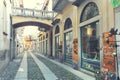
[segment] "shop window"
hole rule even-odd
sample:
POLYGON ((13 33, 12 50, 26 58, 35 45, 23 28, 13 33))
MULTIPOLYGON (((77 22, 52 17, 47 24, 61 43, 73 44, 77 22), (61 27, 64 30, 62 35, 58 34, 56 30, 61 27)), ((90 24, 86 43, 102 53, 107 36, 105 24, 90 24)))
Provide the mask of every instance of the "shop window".
MULTIPOLYGON (((99 49, 100 45, 99 41, 100 43, 99 39, 100 41, 99 37, 100 31, 99 23, 99 19, 95 21, 94 21, 91 23, 85 23, 83 27, 82 25, 80 28, 80 32, 81 36, 80 34, 81 40, 81 56, 82 54, 81 59, 81 67, 92 72, 95 72, 95 69, 100 69, 100 53, 99 49)), ((83 23, 81 22, 86 21, 90 19, 94 19, 95 16, 99 15, 99 13, 98 8, 96 4, 92 2, 91 2, 89 3, 85 6, 85 7, 83 11, 80 19, 80 23, 83 23)))
POLYGON ((65 47, 65 58, 64 56, 65 61, 68 60, 71 62, 72 60, 72 49, 73 51, 72 39, 73 35, 72 37, 72 31, 70 31, 64 34, 64 38, 65 40, 64 41, 65 45, 64 43, 65 47))
POLYGON ((89 24, 85 26, 84 25, 81 29, 80 27, 81 31, 81 47, 82 45, 81 49, 82 53, 81 51, 82 55, 82 67, 87 69, 91 71, 95 71, 93 70, 97 68, 98 70, 100 67, 100 62, 99 64, 100 59, 99 44, 99 35, 98 37, 99 33, 99 29, 98 25, 99 27, 98 23, 100 22, 94 22, 89 24))
POLYGON ((64 29, 64 30, 68 29, 72 27, 72 22, 70 18, 67 18, 65 22, 64 29))
POLYGON ((73 28, 72 27, 72 22, 70 18, 67 18, 65 22, 64 29, 65 30, 68 30, 67 32, 64 33, 64 59, 67 63, 71 65, 72 63, 72 54, 73 48, 72 44, 73 38, 72 40, 73 36, 72 32, 73 34, 72 30, 69 30, 67 29, 73 28))
POLYGON ((99 13, 97 5, 95 3, 91 2, 92 3, 87 4, 85 8, 83 10, 80 20, 80 22, 82 22, 92 18, 98 15, 99 15, 99 13))
POLYGON ((60 40, 60 35, 56 36, 55 37, 55 57, 58 58, 59 58, 59 52, 60 40))
POLYGON ((55 34, 55 56, 58 60, 59 56, 59 51, 60 41, 60 37, 59 32, 60 32, 58 24, 56 27, 55 34))

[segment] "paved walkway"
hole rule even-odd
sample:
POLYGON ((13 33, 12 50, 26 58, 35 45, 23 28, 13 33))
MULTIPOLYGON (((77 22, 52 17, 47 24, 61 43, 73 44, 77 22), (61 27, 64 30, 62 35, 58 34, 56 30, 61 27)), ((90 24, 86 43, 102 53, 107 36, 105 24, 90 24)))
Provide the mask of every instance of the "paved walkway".
MULTIPOLYGON (((75 70, 72 68, 68 66, 58 62, 54 60, 48 58, 42 55, 38 54, 37 55, 32 53, 33 52, 27 51, 29 52, 25 52, 23 55, 23 60, 22 58, 20 65, 19 63, 20 67, 15 69, 17 69, 16 75, 12 75, 14 76, 14 79, 13 78, 9 80, 95 80, 96 79, 79 71, 75 70), (29 60, 29 64, 31 64, 32 65, 34 62, 34 65, 32 66, 28 66, 28 62, 29 60), (35 70, 36 72, 36 68, 38 72, 37 74, 33 73, 35 70), (29 72, 32 70, 33 72, 31 73, 29 75, 29 72), (30 77, 28 79, 28 76, 32 76, 30 77), (29 54, 29 58, 27 57, 29 54), (41 76, 43 77, 40 77, 41 76), (40 79, 41 78, 43 79, 40 79)), ((5 79, 1 79, 4 80, 8 80, 9 78, 5 79)), ((7 70, 8 72, 10 71, 8 70, 7 70)))
POLYGON ((23 57, 23 59, 17 73, 14 80, 27 80, 27 53, 26 51, 23 57))
POLYGON ((79 71, 75 70, 72 68, 66 65, 60 63, 54 60, 47 58, 44 56, 40 54, 36 54, 38 55, 56 64, 60 66, 74 74, 81 78, 85 80, 95 80, 95 78, 86 74, 79 71))
POLYGON ((58 79, 52 71, 42 62, 38 59, 35 57, 37 56, 35 56, 31 53, 30 53, 33 58, 39 67, 42 72, 44 77, 45 77, 45 80, 57 80, 58 79))

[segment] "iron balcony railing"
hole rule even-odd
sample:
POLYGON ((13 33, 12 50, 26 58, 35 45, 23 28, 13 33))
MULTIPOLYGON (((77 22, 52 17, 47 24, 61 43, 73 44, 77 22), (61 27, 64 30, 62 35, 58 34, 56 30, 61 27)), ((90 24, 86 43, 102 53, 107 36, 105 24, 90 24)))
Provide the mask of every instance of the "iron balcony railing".
POLYGON ((23 8, 13 7, 12 10, 12 15, 19 16, 28 17, 39 18, 44 19, 53 20, 54 16, 54 12, 52 11, 38 10, 33 9, 23 8))

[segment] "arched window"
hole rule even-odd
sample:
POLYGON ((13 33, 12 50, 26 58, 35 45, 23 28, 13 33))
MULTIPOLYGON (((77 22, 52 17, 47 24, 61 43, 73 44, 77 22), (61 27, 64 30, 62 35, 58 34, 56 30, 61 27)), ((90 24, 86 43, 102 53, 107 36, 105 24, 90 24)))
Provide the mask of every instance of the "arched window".
POLYGON ((94 2, 91 2, 87 4, 83 10, 80 20, 80 22, 82 22, 94 17, 98 15, 99 15, 98 7, 97 6, 94 2))
POLYGON ((70 18, 67 18, 65 22, 64 29, 64 30, 68 29, 72 27, 72 22, 70 18))
POLYGON ((56 27, 55 34, 58 34, 60 32, 58 24, 56 27))
POLYGON ((100 50, 99 52, 100 44, 100 37, 99 39, 100 32, 99 19, 95 20, 97 19, 93 19, 97 16, 99 16, 99 11, 97 5, 93 2, 91 2, 87 4, 83 10, 82 15, 81 13, 80 24, 84 21, 88 21, 87 20, 89 21, 90 18, 92 22, 87 22, 82 25, 84 26, 80 26, 80 35, 81 33, 80 37, 81 41, 80 39, 81 43, 81 60, 82 62, 81 67, 92 72, 95 72, 95 69, 93 68, 100 69, 100 50), (91 67, 89 67, 85 65, 89 65, 91 67), (96 63, 94 64, 91 63, 96 63))

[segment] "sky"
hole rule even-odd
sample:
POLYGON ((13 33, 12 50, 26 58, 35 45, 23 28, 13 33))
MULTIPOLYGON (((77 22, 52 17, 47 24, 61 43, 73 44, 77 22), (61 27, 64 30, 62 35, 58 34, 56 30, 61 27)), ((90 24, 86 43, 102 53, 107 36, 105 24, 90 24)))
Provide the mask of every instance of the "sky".
POLYGON ((23 4, 25 8, 38 9, 42 8, 42 6, 44 2, 44 0, 23 0, 23 4))
POLYGON ((27 36, 31 35, 37 37, 38 33, 39 33, 38 28, 39 27, 33 26, 25 26, 24 29, 24 33, 23 31, 24 34, 22 35, 27 36))
MULTIPOLYGON (((42 9, 43 4, 45 0, 23 0, 24 9, 25 8, 38 9, 42 9)), ((26 26, 24 29, 24 34, 22 35, 27 36, 31 35, 36 37, 37 36, 39 31, 38 32, 38 27, 34 26, 26 26)))

